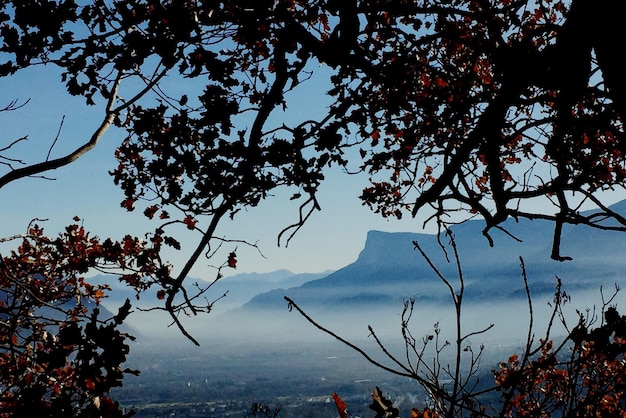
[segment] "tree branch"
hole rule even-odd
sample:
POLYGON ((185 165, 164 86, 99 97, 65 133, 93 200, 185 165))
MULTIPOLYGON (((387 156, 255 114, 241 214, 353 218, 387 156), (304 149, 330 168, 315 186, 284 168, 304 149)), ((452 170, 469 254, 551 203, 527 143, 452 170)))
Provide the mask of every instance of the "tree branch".
POLYGON ((117 98, 119 86, 122 78, 122 72, 120 71, 115 81, 108 103, 105 117, 99 127, 92 135, 90 140, 72 152, 62 157, 56 159, 50 160, 13 170, 1 177, 0 178, 0 189, 13 181, 23 178, 39 174, 62 167, 71 163, 79 158, 94 148, 104 134, 113 123, 118 113, 112 109, 117 98))

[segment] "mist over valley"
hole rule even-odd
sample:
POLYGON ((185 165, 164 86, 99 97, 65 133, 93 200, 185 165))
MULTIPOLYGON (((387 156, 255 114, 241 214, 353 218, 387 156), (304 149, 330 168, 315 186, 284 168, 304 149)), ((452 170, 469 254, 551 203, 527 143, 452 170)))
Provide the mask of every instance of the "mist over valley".
MULTIPOLYGON (((126 386, 117 396, 139 410, 138 416, 150 416, 148 404, 180 402, 187 395, 199 402, 225 402, 229 397, 284 405, 289 402, 302 406, 312 399, 327 399, 332 392, 341 391, 359 405, 366 406, 373 387, 380 385, 411 403, 410 394, 417 396, 417 385, 374 367, 359 354, 310 322, 284 299, 288 296, 318 324, 360 347, 382 364, 394 365, 380 347, 380 342, 392 353, 402 359, 405 348, 401 330, 403 307, 414 300, 409 330, 418 341, 436 332, 441 341, 454 341, 455 319, 454 308, 449 290, 414 246, 415 241, 458 294, 460 283, 449 237, 414 233, 389 233, 371 230, 356 262, 334 272, 295 274, 285 270, 263 274, 234 274, 215 283, 209 293, 217 299, 212 314, 180 318, 186 328, 202 344, 197 347, 184 338, 166 315, 157 311, 132 313, 129 323, 139 336, 132 348, 129 364, 142 370, 143 376, 125 381, 126 386), (155 379, 164 385, 162 393, 150 401, 135 395, 155 379), (441 246, 447 249, 448 262, 441 246)), ((532 299, 533 340, 543 339, 551 311, 557 276, 571 301, 564 309, 570 328, 576 325, 579 312, 598 316, 603 303, 623 281, 625 237, 620 233, 581 227, 565 227, 562 253, 573 257, 572 261, 560 263, 549 259, 552 231, 548 223, 528 220, 517 223, 509 221, 503 226, 516 238, 497 230, 492 233, 494 248, 481 234, 482 222, 470 221, 453 228, 465 286, 462 320, 463 334, 477 333, 467 340, 467 345, 476 352, 485 347, 482 361, 488 382, 492 367, 524 346, 531 317, 519 257, 523 258, 532 299)), ((105 304, 114 312, 113 305, 133 293, 117 287, 105 304)), ((557 321, 549 338, 563 339, 569 332, 557 321)), ((619 293, 611 305, 624 306, 624 294, 619 293)), ((626 205, 621 203, 612 208, 624 214, 626 205)), ((442 358, 453 355, 452 348, 442 350, 442 358)), ((320 416, 335 416, 320 406, 320 416)), ((219 411, 215 416, 229 416, 219 411)))

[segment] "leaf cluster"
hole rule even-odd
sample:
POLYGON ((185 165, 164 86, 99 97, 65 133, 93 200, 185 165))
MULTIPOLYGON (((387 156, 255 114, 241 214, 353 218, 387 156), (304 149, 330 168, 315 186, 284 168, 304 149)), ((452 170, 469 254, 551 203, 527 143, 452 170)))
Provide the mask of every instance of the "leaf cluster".
POLYGON ((80 225, 73 224, 56 238, 48 238, 40 227, 32 225, 26 235, 12 238, 20 244, 9 256, 0 258, 0 416, 45 416, 58 417, 125 416, 117 403, 107 396, 112 388, 121 386, 125 374, 138 372, 122 367, 129 350, 128 340, 133 338, 120 328, 132 308, 129 301, 113 317, 103 318, 99 304, 109 290, 108 286, 91 285, 82 275, 94 268, 132 268, 141 254, 128 238, 125 243, 99 240, 88 236, 80 225))

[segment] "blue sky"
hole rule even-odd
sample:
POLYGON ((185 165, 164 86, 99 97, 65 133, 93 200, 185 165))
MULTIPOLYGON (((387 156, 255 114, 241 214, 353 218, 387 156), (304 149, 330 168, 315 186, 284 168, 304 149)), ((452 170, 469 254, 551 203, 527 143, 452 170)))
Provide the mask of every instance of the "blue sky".
MULTIPOLYGON (((225 238, 257 243, 264 257, 257 251, 244 245, 229 244, 223 248, 228 251, 237 247, 238 269, 224 272, 230 274, 242 272, 267 272, 283 268, 296 272, 315 272, 340 268, 354 261, 363 247, 368 230, 423 232, 423 218, 412 219, 408 216, 401 221, 383 219, 362 205, 357 196, 367 183, 367 175, 346 176, 337 169, 329 174, 319 193, 318 198, 322 211, 315 214, 290 242, 288 248, 277 246, 277 236, 282 229, 298 220, 298 201, 288 201, 294 190, 279 191, 257 207, 241 211, 232 222, 224 220, 217 235, 225 238)), ((2 237, 25 232, 28 222, 36 218, 48 220, 41 223, 50 235, 55 235, 76 216, 83 218, 85 227, 95 235, 117 239, 128 233, 141 236, 155 227, 142 216, 143 205, 134 213, 127 212, 118 205, 124 196, 107 173, 117 165, 112 153, 126 133, 112 128, 104 136, 97 148, 70 165, 46 175, 57 180, 23 179, 0 189, 3 220, 2 237)), ((0 79, 1 107, 16 99, 19 103, 31 99, 21 110, 0 113, 0 122, 4 128, 0 149, 17 137, 28 135, 30 140, 18 144, 4 155, 23 159, 31 164, 44 160, 63 120, 63 126, 50 158, 63 155, 86 141, 101 122, 104 102, 92 107, 85 106, 84 99, 69 97, 53 68, 40 66, 18 73, 13 77, 0 79)), ((274 114, 275 119, 312 115, 326 110, 323 98, 324 87, 311 82, 301 95, 288 98, 290 106, 286 114, 274 114)), ((182 264, 198 238, 182 230, 183 251, 168 255, 176 267, 182 264)), ((210 261, 201 260, 192 271, 192 277, 211 279, 215 276, 215 269, 209 266, 210 261)), ((176 94, 183 91, 172 78, 165 82, 176 94)), ((610 193, 606 202, 613 203, 623 197, 623 193, 610 193)), ((426 232, 435 232, 433 223, 426 232)), ((224 260, 214 260, 215 265, 224 260)))
MULTIPOLYGON (((257 207, 240 212, 233 222, 224 222, 218 236, 257 242, 265 258, 253 249, 238 244, 237 249, 239 262, 237 272, 266 272, 284 268, 297 272, 314 272, 340 268, 354 261, 363 247, 368 230, 399 231, 421 231, 422 221, 407 219, 401 221, 383 219, 362 205, 357 197, 367 182, 367 176, 346 176, 336 170, 321 187, 319 198, 322 211, 316 213, 291 241, 287 248, 277 246, 277 234, 298 219, 298 203, 289 201, 290 191, 271 197, 257 207)), ((96 148, 72 164, 46 175, 56 180, 35 178, 19 180, 0 190, 3 219, 2 237, 25 232, 28 222, 36 218, 48 220, 41 223, 50 235, 55 235, 77 215, 83 219, 86 228, 101 237, 120 238, 127 233, 142 235, 156 226, 146 221, 140 210, 129 214, 119 206, 123 194, 114 184, 107 172, 117 166, 112 152, 125 134, 120 130, 110 129, 96 148)), ((15 138, 28 135, 30 140, 20 143, 4 155, 23 159, 30 164, 44 160, 63 120, 63 126, 50 158, 59 157, 87 140, 100 123, 103 112, 103 102, 94 107, 86 107, 82 99, 69 97, 53 68, 40 66, 0 80, 3 105, 13 100, 29 101, 21 110, 0 113, 0 121, 4 129, 0 149, 15 138)), ((324 103, 317 103, 308 97, 295 97, 294 112, 324 111, 324 103)), ((213 278, 215 270, 202 260, 191 273, 194 277, 213 278)), ((170 260, 180 264, 187 252, 183 251, 170 260)), ((192 245, 197 238, 186 234, 183 240, 192 245)))

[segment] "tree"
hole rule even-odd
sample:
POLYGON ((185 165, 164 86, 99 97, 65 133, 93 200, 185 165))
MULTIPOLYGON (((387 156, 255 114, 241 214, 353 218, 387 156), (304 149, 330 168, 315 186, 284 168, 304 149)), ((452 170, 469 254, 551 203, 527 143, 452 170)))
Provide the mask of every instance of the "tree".
MULTIPOLYGON (((569 324, 563 307, 572 301, 558 278, 551 306, 551 314, 545 330, 540 330, 539 338, 534 328, 535 310, 527 280, 524 262, 520 257, 520 266, 528 303, 529 325, 525 345, 492 370, 491 380, 480 365, 484 360, 484 345, 474 346, 470 340, 486 333, 493 327, 493 323, 481 329, 466 330, 463 318, 465 280, 453 233, 448 230, 449 244, 445 247, 452 254, 451 261, 457 266, 457 278, 445 277, 416 241, 415 248, 428 263, 437 277, 448 290, 455 313, 455 325, 450 339, 446 339, 439 325, 435 324, 433 331, 419 338, 412 333, 411 324, 415 303, 412 299, 405 301, 401 317, 401 335, 405 348, 395 353, 370 325, 368 331, 382 353, 382 358, 352 343, 307 315, 295 301, 285 296, 291 310, 296 311, 319 330, 331 336, 362 355, 371 364, 392 374, 413 379, 429 397, 424 405, 414 406, 411 411, 411 418, 465 417, 623 417, 626 409, 626 391, 624 354, 626 350, 626 316, 620 314, 612 303, 619 291, 619 286, 606 300, 603 292, 599 314, 589 309, 585 312, 578 311, 578 323, 573 327, 569 324), (554 329, 560 324, 562 329, 554 329)), ((375 413, 376 418, 397 418, 402 416, 400 412, 379 388, 375 386, 370 407, 375 413)), ((336 394, 332 394, 340 417, 348 418, 349 406, 336 394)))
MULTIPOLYGON (((32 162, 12 152, 28 138, 4 139, 0 151, 0 189, 13 182, 61 168, 93 149, 110 128, 126 133, 115 154, 120 164, 110 172, 126 196, 121 205, 130 211, 138 208, 157 224, 147 238, 155 268, 150 274, 121 271, 113 273, 140 291, 152 287, 177 326, 192 340, 178 317, 184 311, 194 315, 211 310, 201 297, 208 289, 188 288, 185 279, 194 264, 225 242, 214 234, 222 220, 257 204, 277 188, 289 188, 301 203, 299 218, 278 237, 286 243, 319 206, 315 196, 327 168, 334 165, 370 174, 372 183, 361 195, 364 204, 386 217, 413 216, 431 206, 434 221, 446 226, 447 214, 461 210, 485 218, 485 236, 509 217, 554 220, 553 259, 566 260, 560 251, 561 227, 567 223, 626 230, 626 220, 610 210, 596 192, 621 187, 625 178, 623 142, 624 90, 618 48, 626 37, 620 21, 625 6, 617 0, 471 1, 286 0, 268 1, 232 0, 119 0, 79 3, 69 0, 0 2, 0 76, 9 77, 31 66, 48 65, 58 69, 69 94, 83 97, 87 106, 103 106, 101 123, 83 144, 63 157, 32 162), (331 103, 320 116, 275 120, 290 106, 289 97, 323 78, 331 103), (183 266, 167 266, 158 255, 165 247, 176 250, 182 247, 174 232, 180 224, 199 235, 183 266), (588 217, 577 212, 582 202, 593 202, 600 211, 588 217), (535 200, 546 199, 554 205, 554 212, 532 210, 535 200), (165 81, 170 75, 180 81, 174 94, 165 81)), ((8 101, 4 111, 21 111, 19 102, 8 101)), ((236 265, 236 253, 222 265, 236 265)))
POLYGON ((149 275, 154 271, 153 251, 136 238, 128 236, 121 241, 99 240, 90 236, 81 225, 73 224, 56 238, 49 238, 38 225, 30 225, 27 234, 8 238, 19 243, 16 251, 0 259, 0 417, 48 416, 53 417, 88 417, 95 416, 120 417, 125 416, 119 406, 107 396, 110 389, 122 385, 123 375, 137 371, 121 368, 129 351, 127 341, 131 336, 119 329, 130 312, 130 301, 126 301, 117 314, 103 318, 99 304, 109 288, 90 285, 82 276, 90 269, 106 270, 116 268, 122 268, 149 275))

